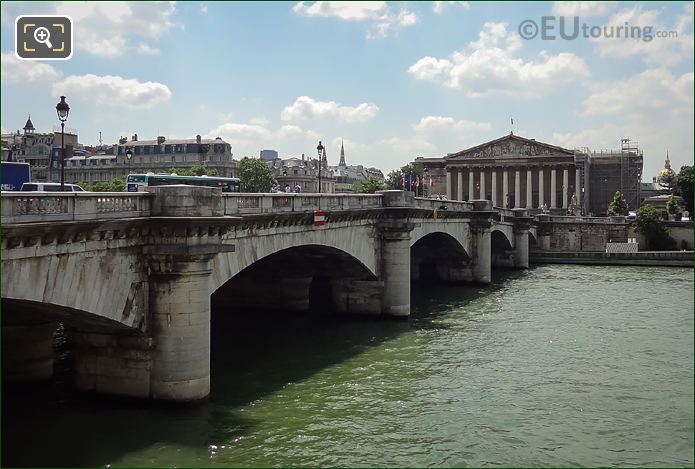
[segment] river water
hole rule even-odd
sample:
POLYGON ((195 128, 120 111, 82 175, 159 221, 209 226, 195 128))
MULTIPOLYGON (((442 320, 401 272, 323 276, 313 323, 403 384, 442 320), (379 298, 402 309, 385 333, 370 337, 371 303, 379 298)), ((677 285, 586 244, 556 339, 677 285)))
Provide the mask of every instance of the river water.
MULTIPOLYGON (((278 466, 693 466, 693 269, 549 265, 498 275, 489 287, 415 287, 412 317, 407 321, 336 319, 294 315, 253 317, 216 311, 213 317, 212 396, 206 404, 183 408, 108 400, 73 393, 65 382, 69 374, 60 372, 52 387, 5 388, 3 398, 2 466, 278 466)), ((68 366, 65 359, 57 364, 59 370, 68 366)))

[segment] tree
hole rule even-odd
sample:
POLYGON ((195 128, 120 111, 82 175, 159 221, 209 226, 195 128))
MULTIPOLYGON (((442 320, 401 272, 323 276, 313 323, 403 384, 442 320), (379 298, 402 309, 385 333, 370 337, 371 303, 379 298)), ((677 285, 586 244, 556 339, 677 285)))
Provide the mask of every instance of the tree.
MULTIPOLYGON (((412 164, 407 164, 399 169, 390 172, 387 176, 387 184, 390 189, 401 189, 408 188, 408 181, 414 181, 416 177, 418 178, 423 176, 423 168, 420 166, 416 166, 412 164), (403 179, 405 183, 405 187, 401 183, 401 179, 403 179)), ((411 184, 410 190, 415 190, 416 188, 411 184)))
POLYGON ((123 192, 125 188, 125 177, 120 177, 111 181, 107 181, 92 183, 88 183, 84 182, 79 185, 86 191, 91 192, 123 192))
POLYGON ((636 213, 636 219, 634 223, 635 231, 639 233, 644 234, 646 239, 648 248, 655 250, 665 250, 675 248, 675 241, 670 236, 668 231, 661 221, 659 213, 656 208, 648 204, 639 208, 636 213))
POLYGON ((387 188, 387 184, 383 182, 378 179, 373 177, 369 177, 368 179, 359 181, 353 184, 352 188, 354 193, 373 194, 377 191, 384 190, 387 188))
POLYGON ((200 176, 204 175, 211 176, 217 176, 218 174, 217 170, 210 168, 206 165, 194 165, 190 168, 170 168, 168 172, 181 176, 200 176))
POLYGON ((671 195, 668 200, 666 206, 667 212, 672 215, 673 215, 677 214, 680 210, 681 209, 680 205, 676 199, 674 195, 671 195))
POLYGON ((692 216, 694 201, 694 192, 695 170, 692 166, 682 166, 676 178, 679 193, 684 200, 685 208, 692 216))
POLYGON ((609 211, 616 215, 628 215, 628 205, 624 197, 620 191, 617 191, 615 194, 613 199, 609 206, 609 211))
POLYGON ((272 171, 266 163, 260 159, 244 157, 240 162, 239 171, 241 182, 241 192, 270 192, 271 187, 277 184, 272 171))

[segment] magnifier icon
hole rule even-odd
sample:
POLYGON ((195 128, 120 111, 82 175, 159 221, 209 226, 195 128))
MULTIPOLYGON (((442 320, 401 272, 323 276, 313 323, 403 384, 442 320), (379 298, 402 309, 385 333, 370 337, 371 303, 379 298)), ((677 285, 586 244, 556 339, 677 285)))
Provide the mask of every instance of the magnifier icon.
POLYGON ((35 40, 40 43, 45 44, 49 49, 53 49, 52 43, 50 41, 50 34, 49 30, 45 27, 39 27, 35 29, 33 36, 35 40))

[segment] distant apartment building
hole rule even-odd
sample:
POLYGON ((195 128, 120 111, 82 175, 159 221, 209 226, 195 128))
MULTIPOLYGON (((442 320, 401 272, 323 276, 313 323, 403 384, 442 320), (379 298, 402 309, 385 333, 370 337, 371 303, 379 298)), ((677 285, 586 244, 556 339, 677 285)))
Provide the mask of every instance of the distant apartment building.
POLYGON ((218 175, 226 177, 237 176, 238 162, 234 160, 230 145, 219 137, 215 139, 204 139, 199 135, 192 139, 179 139, 167 140, 163 135, 154 140, 139 140, 137 134, 130 139, 121 138, 118 144, 110 147, 100 147, 95 154, 76 155, 66 159, 65 178, 68 182, 87 182, 91 183, 112 180, 130 173, 167 173, 173 168, 190 168, 196 165, 205 165, 209 168, 216 170, 218 175), (128 159, 129 151, 132 156, 128 159))
MULTIPOLYGON (((61 131, 38 133, 35 128, 29 116, 21 132, 5 133, 1 135, 3 151, 3 161, 25 162, 30 164, 32 179, 36 181, 48 181, 50 177, 50 171, 52 164, 52 160, 59 159, 61 150, 61 131)), ((71 129, 66 129, 64 136, 64 141, 67 158, 72 156, 78 146, 77 132, 71 129)))

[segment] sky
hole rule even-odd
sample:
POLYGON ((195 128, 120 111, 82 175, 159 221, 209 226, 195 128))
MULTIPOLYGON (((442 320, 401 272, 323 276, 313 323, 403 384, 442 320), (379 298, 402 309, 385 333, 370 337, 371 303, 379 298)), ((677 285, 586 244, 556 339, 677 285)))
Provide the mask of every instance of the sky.
POLYGON ((258 157, 260 149, 276 149, 282 157, 314 155, 319 140, 325 142, 330 165, 338 163, 340 144, 344 140, 347 163, 378 167, 386 173, 420 157, 440 157, 505 135, 510 132, 566 148, 617 149, 622 137, 630 137, 645 153, 643 180, 649 181, 663 166, 667 150, 675 170, 693 161, 693 2, 421 2, 43 2, 1 2, 1 132, 21 130, 29 114, 38 131, 51 131, 58 122, 54 107, 63 94, 71 107, 67 126, 78 130, 80 143, 97 144, 101 132, 104 143, 116 143, 119 137, 137 133, 140 139, 168 138, 221 137, 231 144, 235 158, 258 157), (75 33, 74 55, 67 61, 20 61, 14 54, 14 21, 20 14, 58 14, 72 17, 75 33), (632 37, 616 37, 616 29, 630 26, 632 37), (564 38, 559 35, 560 19, 565 22, 564 38), (578 37, 572 37, 576 20, 578 37), (651 41, 644 34, 651 27, 651 41), (531 39, 534 23, 538 34, 531 39))

